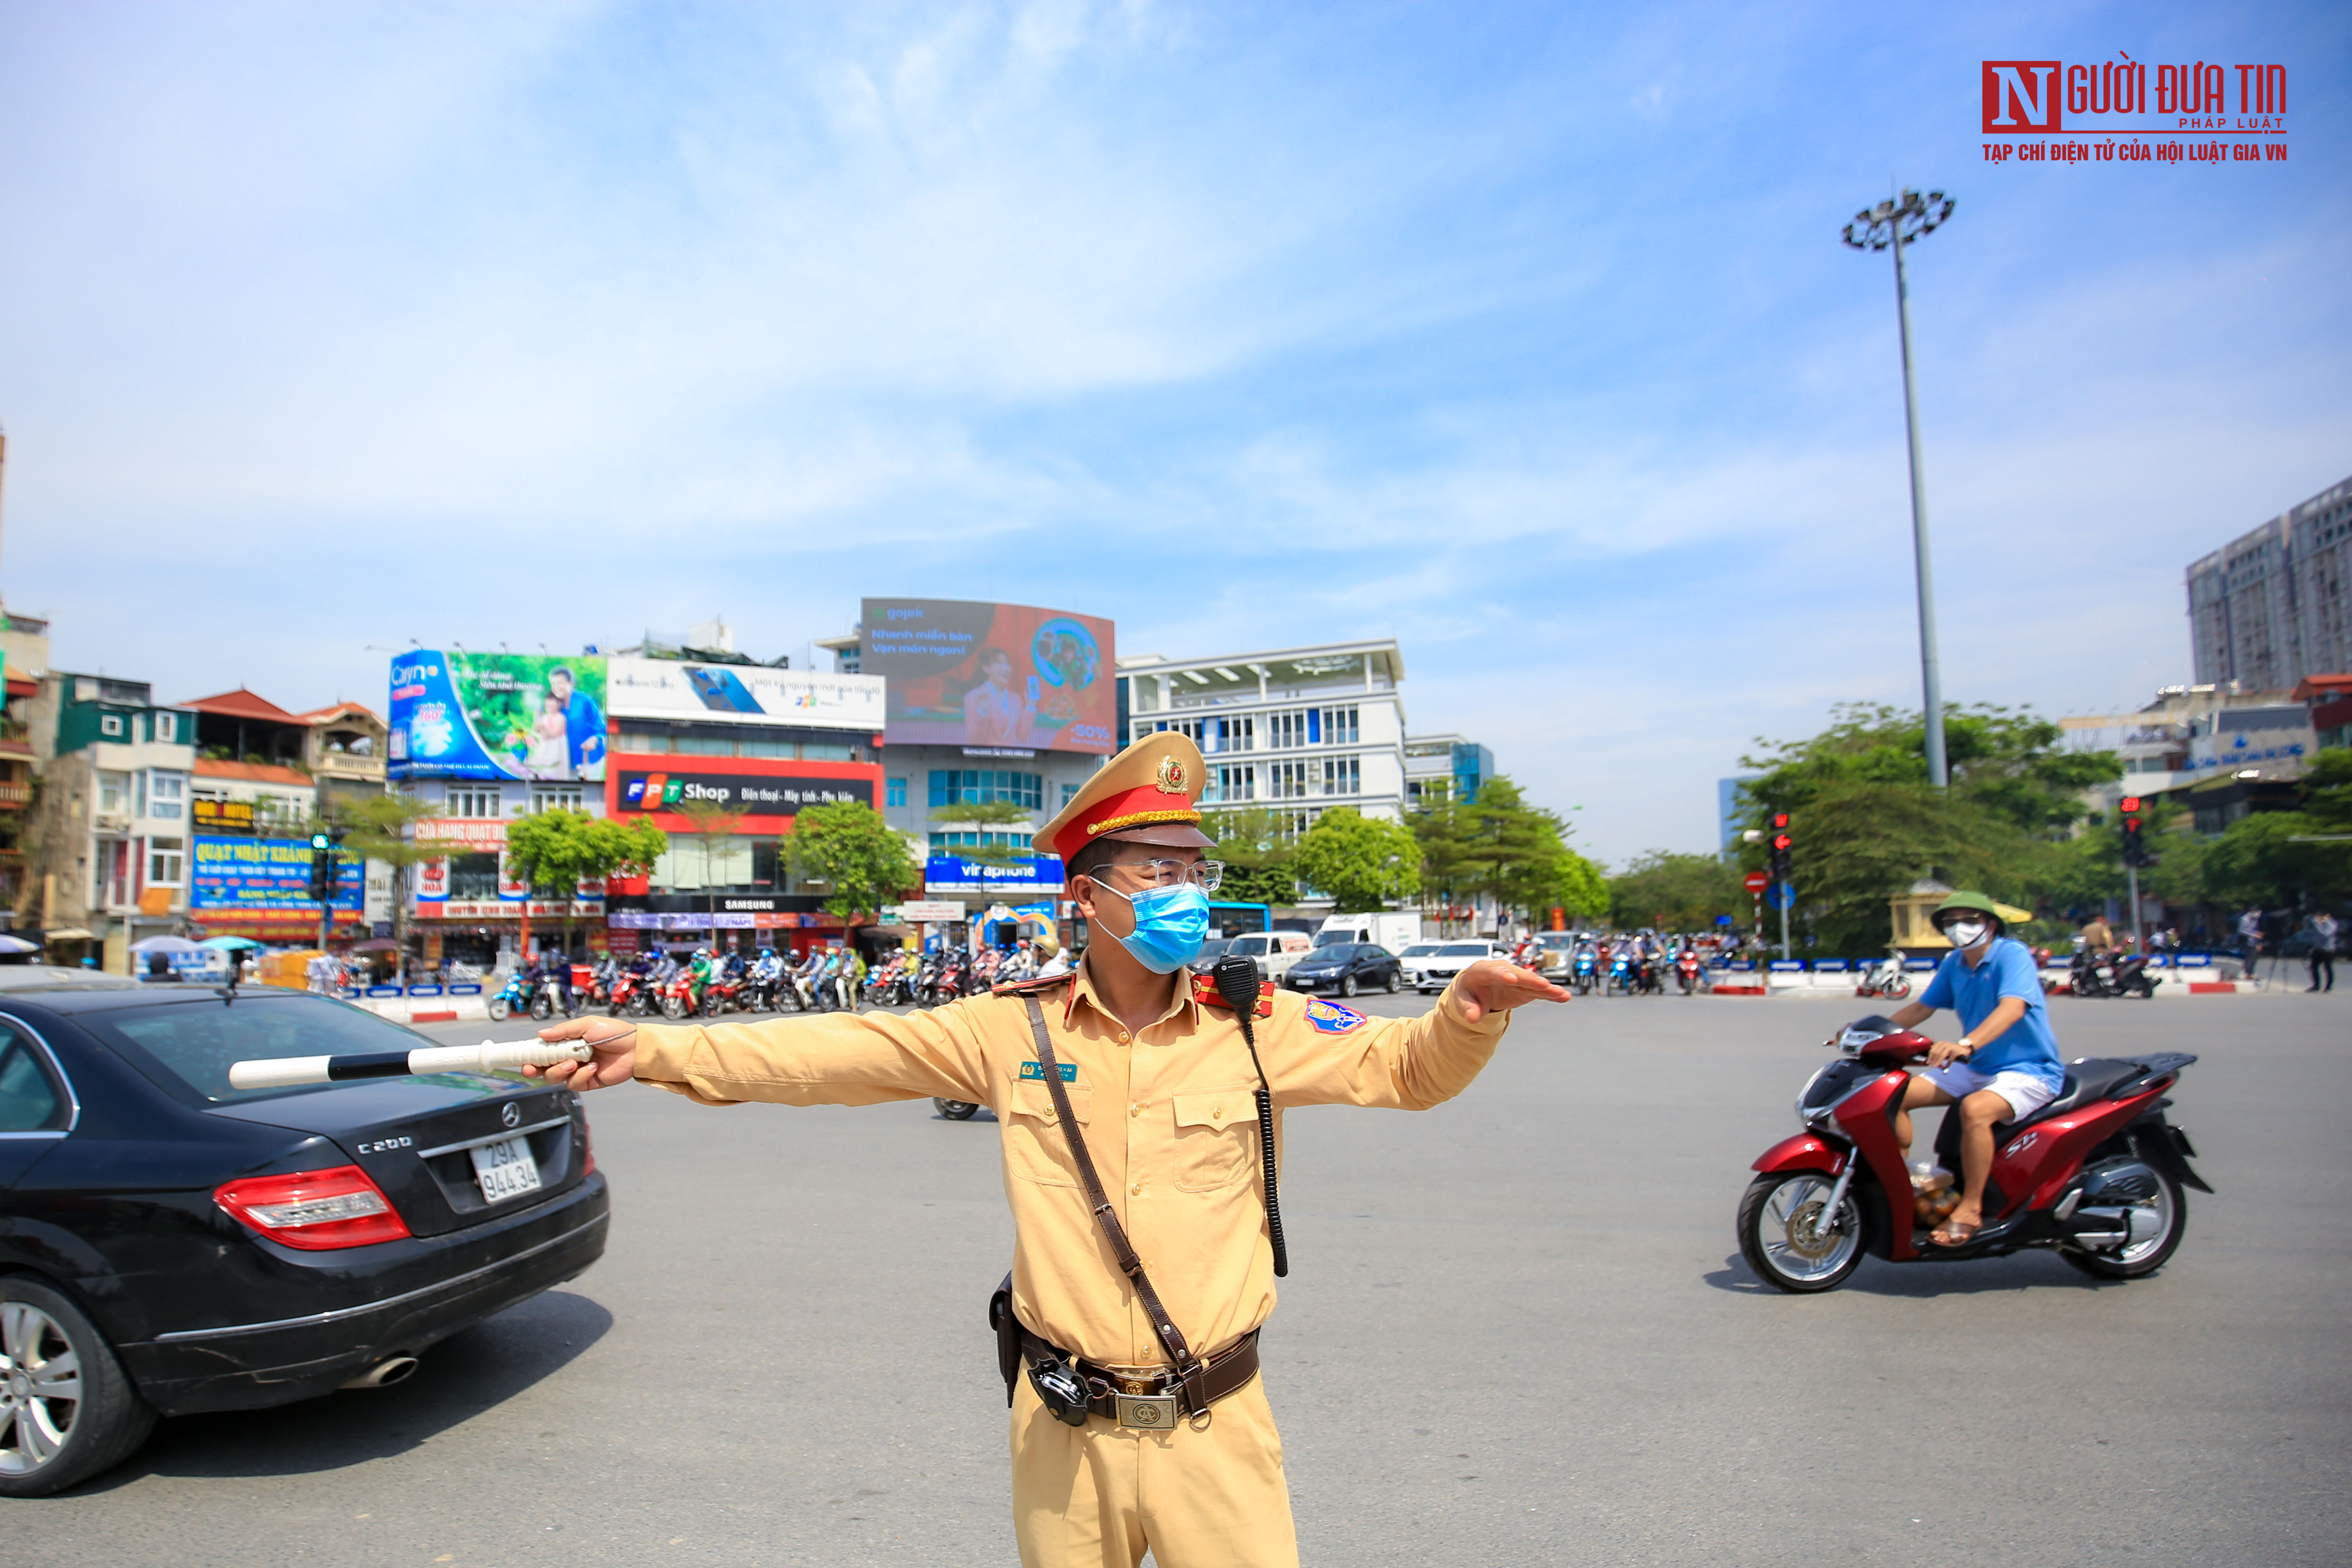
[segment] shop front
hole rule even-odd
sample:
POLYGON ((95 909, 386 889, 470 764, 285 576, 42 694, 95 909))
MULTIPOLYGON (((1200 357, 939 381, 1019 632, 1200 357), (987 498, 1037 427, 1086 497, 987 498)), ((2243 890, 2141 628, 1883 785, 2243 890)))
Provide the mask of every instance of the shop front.
POLYGON ((849 931, 843 919, 824 910, 815 895, 651 893, 611 897, 604 917, 605 939, 614 953, 667 951, 685 953, 699 947, 755 953, 763 946, 802 956, 812 947, 843 940, 849 931))

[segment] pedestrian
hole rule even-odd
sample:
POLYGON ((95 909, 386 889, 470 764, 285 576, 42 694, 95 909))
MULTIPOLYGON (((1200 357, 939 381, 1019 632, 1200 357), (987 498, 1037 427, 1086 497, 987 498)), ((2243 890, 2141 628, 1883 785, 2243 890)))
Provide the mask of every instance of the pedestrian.
POLYGON ((2252 977, 2263 950, 2263 912, 2257 906, 2244 911, 2238 919, 2237 927, 2241 944, 2242 975, 2248 977, 2252 977))
POLYGON ((2332 991, 2334 977, 2333 961, 2339 938, 2339 925, 2331 912, 2322 910, 2311 917, 2309 924, 2311 937, 2309 962, 2312 982, 2307 988, 2310 992, 2332 991), (2325 986, 2321 983, 2324 971, 2325 986))
MULTIPOLYGON (((1187 974, 1208 936, 1209 897, 1223 878, 1196 805, 1204 772, 1198 747, 1179 733, 1155 732, 1112 758, 1033 841, 1065 864, 1068 896, 1095 937, 1076 970, 912 1014, 838 1012, 782 1021, 661 1027, 592 1018, 542 1030, 542 1039, 589 1042, 594 1061, 550 1068, 547 1077, 589 1090, 638 1078, 706 1105, 763 1100, 806 1105, 943 1097, 994 1109, 1014 1232, 1013 1268, 991 1309, 1011 1417, 1013 1521, 1024 1568, 1134 1568, 1148 1552, 1161 1568, 1243 1568, 1298 1563, 1280 1444, 1257 1366, 1257 1342, 1286 1267, 1276 1184, 1264 1180, 1259 1103, 1271 1100, 1270 1147, 1284 1110, 1320 1103, 1425 1109, 1465 1091, 1496 1049, 1513 1007, 1568 994, 1530 973, 1490 958, 1465 967, 1433 1009, 1417 1019, 1383 1019, 1245 979, 1244 1014, 1231 1010, 1212 977, 1187 974)), ((906 1367, 936 1364, 939 1347, 908 1344, 896 1357, 906 1367)))

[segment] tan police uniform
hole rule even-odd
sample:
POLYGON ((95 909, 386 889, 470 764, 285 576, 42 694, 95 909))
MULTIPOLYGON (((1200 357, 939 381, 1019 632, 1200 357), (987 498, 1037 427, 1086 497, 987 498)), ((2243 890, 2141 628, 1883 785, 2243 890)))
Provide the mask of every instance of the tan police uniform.
MULTIPOLYGON (((1169 1359, 1088 1207, 1038 1059, 1024 996, 1006 992, 911 1014, 837 1014, 752 1023, 640 1028, 635 1076, 702 1103, 869 1103, 934 1096, 988 1104, 1001 1120, 1003 1180, 1016 1226, 1012 1301, 1022 1324, 1041 1339, 1107 1367, 1163 1367, 1169 1359)), ((1212 1360, 1266 1321, 1276 1298, 1259 1167, 1254 1070, 1238 1025, 1205 980, 1177 976, 1164 1013, 1135 1032, 1098 1002, 1087 963, 1073 977, 1024 986, 1041 1003, 1066 1093, 1106 1190, 1165 1306, 1195 1354, 1212 1360)), ((1015 1530, 1027 1568, 1134 1568, 1148 1549, 1163 1568, 1223 1568, 1297 1562, 1278 1436, 1258 1378, 1211 1406, 1207 1418, 1166 1431, 1129 1430, 1098 1415, 1075 1428, 1052 1417, 1024 1377, 1016 1387, 1012 1430, 1015 1530)), ((1328 1103, 1425 1110, 1462 1092, 1492 1055, 1508 1014, 1466 1022, 1453 988, 1431 1012, 1412 1019, 1371 1019, 1347 1007, 1265 988, 1254 1027, 1276 1111, 1328 1103)), ((1153 811, 1155 831, 1179 824, 1200 779, 1198 753, 1181 737, 1160 735, 1123 752, 1063 814, 1082 828, 1153 811), (1138 804, 1120 784, 1140 769, 1159 799, 1138 804)), ((1058 818, 1038 839, 1067 854, 1076 848, 1058 818)))

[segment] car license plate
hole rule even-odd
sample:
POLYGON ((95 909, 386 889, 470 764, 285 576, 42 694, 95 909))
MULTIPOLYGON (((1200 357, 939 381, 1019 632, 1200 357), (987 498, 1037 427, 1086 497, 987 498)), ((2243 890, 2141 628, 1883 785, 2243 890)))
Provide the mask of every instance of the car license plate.
POLYGON ((495 1203, 542 1187, 540 1173, 529 1147, 528 1137, 518 1136, 475 1147, 470 1152, 479 1185, 487 1201, 495 1203))

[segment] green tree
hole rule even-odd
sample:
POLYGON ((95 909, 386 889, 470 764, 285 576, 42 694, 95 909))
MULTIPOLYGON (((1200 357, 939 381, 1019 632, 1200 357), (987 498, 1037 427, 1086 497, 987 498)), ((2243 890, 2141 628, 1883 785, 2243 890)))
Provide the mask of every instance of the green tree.
POLYGON ((1261 806, 1211 810, 1203 815, 1202 830, 1218 841, 1210 855, 1223 862, 1227 870, 1217 898, 1225 901, 1289 905, 1297 902, 1297 882, 1292 868, 1296 847, 1287 815, 1261 806))
POLYGON ((415 837, 418 823, 446 811, 445 804, 403 794, 383 794, 336 798, 331 804, 330 827, 344 832, 343 850, 353 855, 387 863, 394 869, 394 937, 404 952, 410 899, 408 884, 412 867, 446 857, 450 847, 443 841, 415 837))
POLYGON ((2225 905, 2299 908, 2334 904, 2352 894, 2352 841, 2309 841, 2342 829, 2309 811, 2257 812, 2236 821, 2206 847, 2203 870, 2208 895, 2225 905))
MULTIPOLYGON (((2063 892, 2071 902, 2110 895, 2103 848, 2069 848, 2068 834, 2085 814, 2084 791, 2120 775, 2113 754, 2064 751, 2061 727, 2029 712, 1988 705, 1947 708, 1946 729, 1951 786, 1940 791, 1927 785, 1923 722, 1917 714, 1883 706, 1841 705, 1825 730, 1806 739, 1771 744, 1765 755, 1742 759, 1759 775, 1742 785, 1757 828, 1780 811, 1790 814, 1799 921, 1833 951, 1866 953, 1883 946, 1889 933, 1888 900, 1924 876, 1980 889, 2003 901, 2030 907, 2063 892)), ((1760 844, 1742 850, 1743 868, 1762 867, 1760 844)))
POLYGON ((884 903, 902 895, 917 884, 919 873, 905 841, 869 805, 850 801, 803 809, 787 841, 793 864, 806 881, 822 884, 829 891, 824 907, 847 922, 878 910, 884 903))
POLYGON ((1450 801, 1415 815, 1412 826, 1422 852, 1424 879, 1444 903, 1454 904, 1471 894, 1486 894, 1506 908, 1524 912, 1531 924, 1539 923, 1543 912, 1557 906, 1571 916, 1596 917, 1608 910, 1607 886, 1598 869, 1566 845, 1567 827, 1555 813, 1528 805, 1515 781, 1499 775, 1483 784, 1475 803, 1450 801))
POLYGON ((1742 885, 1740 869, 1718 856, 1654 850, 1607 880, 1608 911, 1612 923, 1620 928, 1644 926, 1686 931, 1714 926, 1718 916, 1728 915, 1737 923, 1750 908, 1753 901, 1742 885))
POLYGON ((1378 911, 1391 902, 1412 897, 1420 890, 1420 849, 1412 832, 1395 822, 1364 817, 1352 807, 1328 810, 1297 841, 1290 865, 1297 880, 1333 898, 1335 913, 1378 911))
MULTIPOLYGON (((515 820, 507 830, 507 855, 521 879, 562 903, 562 952, 571 953, 577 883, 593 874, 592 831, 596 820, 584 811, 555 807, 515 820)), ((527 923, 523 932, 523 957, 529 957, 527 923)))

